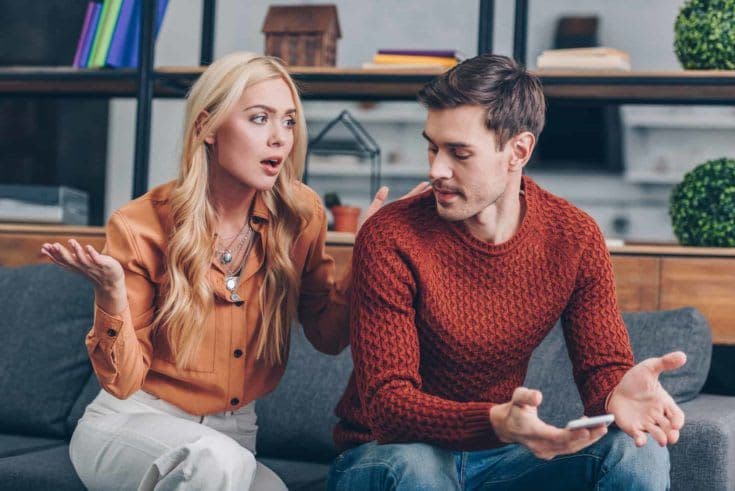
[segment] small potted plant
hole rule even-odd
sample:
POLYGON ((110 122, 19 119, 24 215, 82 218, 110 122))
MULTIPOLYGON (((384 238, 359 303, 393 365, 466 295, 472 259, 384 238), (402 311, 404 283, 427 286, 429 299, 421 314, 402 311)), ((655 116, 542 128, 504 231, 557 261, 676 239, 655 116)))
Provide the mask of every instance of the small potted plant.
POLYGON ((683 181, 673 189, 670 201, 670 213, 673 231, 682 245, 692 246, 735 247, 735 159, 721 158, 708 161, 696 167, 685 175, 683 181))
POLYGON ((674 50, 684 69, 721 69, 730 70, 735 69, 735 0, 688 0, 681 8, 675 22, 675 31, 674 50))
POLYGON ((333 217, 333 227, 334 231, 350 232, 355 233, 357 232, 359 217, 362 209, 354 206, 342 205, 339 196, 335 192, 325 193, 324 199, 325 205, 331 212, 333 217))

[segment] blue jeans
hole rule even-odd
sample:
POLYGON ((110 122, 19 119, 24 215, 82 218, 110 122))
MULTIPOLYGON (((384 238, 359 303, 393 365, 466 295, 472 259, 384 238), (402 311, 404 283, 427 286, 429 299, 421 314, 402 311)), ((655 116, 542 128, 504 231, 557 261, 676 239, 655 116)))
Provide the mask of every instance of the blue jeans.
POLYGON ((669 449, 660 446, 650 437, 645 447, 637 448, 630 437, 618 429, 611 429, 601 440, 575 454, 560 456, 548 461, 536 458, 526 447, 514 444, 490 450, 470 452, 454 452, 422 443, 380 445, 372 442, 344 451, 333 463, 328 476, 328 490, 347 490, 531 490, 535 489, 554 490, 590 489, 599 490, 660 490, 669 489, 669 449))

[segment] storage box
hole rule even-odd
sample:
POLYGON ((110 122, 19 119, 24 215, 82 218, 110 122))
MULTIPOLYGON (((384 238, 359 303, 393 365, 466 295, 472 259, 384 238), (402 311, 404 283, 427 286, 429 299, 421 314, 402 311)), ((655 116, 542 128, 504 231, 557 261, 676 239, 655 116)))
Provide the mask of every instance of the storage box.
POLYGON ((0 183, 0 221, 11 222, 46 223, 55 224, 88 225, 88 196, 86 192, 64 186, 10 185, 0 183))

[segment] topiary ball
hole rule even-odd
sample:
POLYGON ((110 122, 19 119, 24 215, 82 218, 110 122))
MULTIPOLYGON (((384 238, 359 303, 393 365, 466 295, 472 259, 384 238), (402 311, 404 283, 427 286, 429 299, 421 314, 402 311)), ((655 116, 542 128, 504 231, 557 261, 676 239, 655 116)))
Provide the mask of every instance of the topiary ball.
POLYGON ((711 160, 699 165, 685 175, 683 181, 674 187, 670 200, 670 213, 674 233, 682 245, 696 246, 735 247, 735 160, 724 158, 715 160, 711 160))
POLYGON ((681 8, 675 22, 675 31, 674 50, 680 62, 685 69, 735 69, 735 0, 688 0, 681 8))

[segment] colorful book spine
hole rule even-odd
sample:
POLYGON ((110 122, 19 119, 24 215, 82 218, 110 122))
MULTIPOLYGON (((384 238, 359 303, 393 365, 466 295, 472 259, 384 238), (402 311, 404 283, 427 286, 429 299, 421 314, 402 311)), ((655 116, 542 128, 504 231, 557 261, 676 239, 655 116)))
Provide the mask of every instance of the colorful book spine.
POLYGON ((388 64, 414 64, 437 65, 445 67, 453 67, 458 61, 453 57, 414 56, 402 55, 380 54, 376 54, 373 58, 373 63, 388 64))
POLYGON ((101 2, 90 1, 87 6, 85 18, 80 35, 73 63, 73 67, 82 68, 86 67, 93 40, 99 19, 102 6, 101 2))
MULTIPOLYGON (((121 0, 123 1, 117 25, 112 40, 105 64, 109 67, 137 67, 139 55, 141 15, 142 0, 121 0)), ((157 14, 154 35, 155 40, 162 24, 168 0, 158 0, 157 7, 157 14)))
POLYGON ((91 67, 100 67, 104 66, 112 38, 120 11, 122 0, 105 0, 103 6, 99 25, 95 36, 88 66, 91 67))
POLYGON ((454 50, 424 50, 402 49, 378 49, 378 54, 411 56, 426 56, 430 57, 453 58, 461 59, 465 57, 458 51, 454 50))

